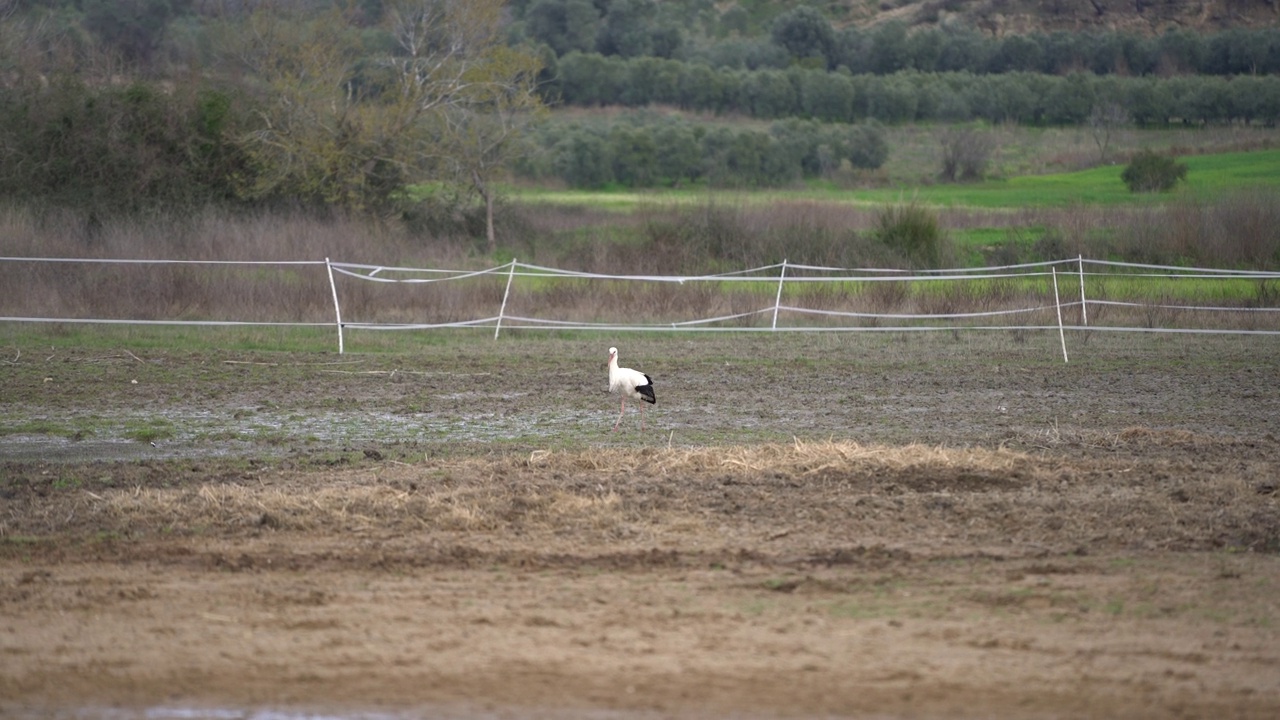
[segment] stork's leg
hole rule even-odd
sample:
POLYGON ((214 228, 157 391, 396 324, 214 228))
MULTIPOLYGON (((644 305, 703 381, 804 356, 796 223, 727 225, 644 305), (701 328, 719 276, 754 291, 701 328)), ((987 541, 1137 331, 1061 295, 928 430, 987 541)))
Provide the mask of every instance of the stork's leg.
POLYGON ((625 395, 621 400, 620 409, 620 413, 618 419, 615 423, 613 430, 617 431, 618 428, 625 412, 625 395))
POLYGON ((645 415, 645 403, 642 401, 640 406, 641 410, 641 428, 643 432, 645 425, 644 419, 645 415))

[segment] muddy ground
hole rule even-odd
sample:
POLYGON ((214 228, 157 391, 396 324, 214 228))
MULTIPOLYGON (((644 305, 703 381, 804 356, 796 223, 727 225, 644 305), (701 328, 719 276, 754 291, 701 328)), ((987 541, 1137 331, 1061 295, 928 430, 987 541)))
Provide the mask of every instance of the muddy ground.
POLYGON ((0 351, 0 716, 35 718, 447 717, 1274 718, 1280 711, 1280 340, 1264 336, 1069 335, 1072 362, 1063 364, 1057 335, 928 334, 567 338, 446 336, 375 352, 182 351, 129 345, 83 348, 21 340, 0 351), (654 377, 658 398, 641 432, 633 407, 613 434, 618 405, 604 390, 608 346, 654 377))

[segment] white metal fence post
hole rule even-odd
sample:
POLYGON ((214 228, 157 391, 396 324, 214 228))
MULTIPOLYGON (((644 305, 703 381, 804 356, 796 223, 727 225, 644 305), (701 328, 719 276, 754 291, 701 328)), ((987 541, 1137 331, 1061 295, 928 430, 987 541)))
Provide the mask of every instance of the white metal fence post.
POLYGON ((511 262, 505 290, 498 317, 495 326, 494 340, 498 340, 502 320, 505 313, 505 307, 507 303, 514 275, 514 271, 516 267, 517 261, 514 257, 511 262))
POLYGON ((1082 325, 1088 326, 1087 309, 1087 303, 1085 295, 1085 277, 1083 271, 1083 259, 1082 254, 1078 256, 1078 262, 1081 302, 1082 318, 1082 325))
POLYGON ((1062 319, 1062 315, 1057 276, 1056 271, 1056 267, 1051 267, 1052 273, 1055 304, 1057 315, 1060 338, 1064 359, 1064 363, 1068 363, 1067 349, 1065 343, 1065 334, 1062 319))
POLYGON ((343 327, 339 303, 334 276, 330 259, 326 257, 325 262, 335 310, 335 317, 338 336, 338 342, 339 354, 344 354, 344 348, 343 327))
POLYGON ((771 329, 776 331, 780 300, 786 273, 787 265, 787 259, 784 258, 781 266, 781 270, 779 282, 775 299, 775 306, 773 312, 772 325, 771 329))

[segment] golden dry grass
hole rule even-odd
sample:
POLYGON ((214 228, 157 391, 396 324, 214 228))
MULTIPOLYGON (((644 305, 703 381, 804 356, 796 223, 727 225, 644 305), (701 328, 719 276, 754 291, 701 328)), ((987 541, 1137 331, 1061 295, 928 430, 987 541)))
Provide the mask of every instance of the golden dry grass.
POLYGON ((1026 454, 1002 449, 867 445, 844 441, 794 443, 659 450, 606 449, 566 452, 536 451, 528 455, 491 458, 466 457, 414 464, 392 463, 371 471, 336 473, 286 473, 255 479, 173 487, 142 487, 69 491, 60 502, 31 508, 19 524, 27 530, 55 531, 69 515, 92 521, 107 531, 131 533, 148 528, 164 533, 240 532, 262 528, 304 531, 326 528, 356 531, 393 527, 467 532, 494 530, 517 519, 524 527, 552 532, 559 528, 607 528, 637 516, 614 489, 620 478, 645 478, 662 483, 697 483, 728 475, 750 475, 797 482, 828 476, 951 475, 962 472, 998 477, 1020 470, 1033 474, 1035 462, 1026 454), (565 478, 579 479, 573 490, 556 486, 565 478))
POLYGON ((1025 454, 1003 449, 933 447, 917 444, 891 446, 843 441, 796 441, 786 444, 772 443, 722 447, 709 447, 644 451, 617 449, 562 453, 536 452, 527 459, 509 461, 513 464, 567 470, 585 470, 621 474, 643 473, 661 475, 701 474, 718 471, 748 471, 754 473, 768 473, 790 478, 801 478, 828 471, 848 472, 871 469, 900 470, 906 468, 952 468, 961 467, 998 472, 1026 459, 1025 454))

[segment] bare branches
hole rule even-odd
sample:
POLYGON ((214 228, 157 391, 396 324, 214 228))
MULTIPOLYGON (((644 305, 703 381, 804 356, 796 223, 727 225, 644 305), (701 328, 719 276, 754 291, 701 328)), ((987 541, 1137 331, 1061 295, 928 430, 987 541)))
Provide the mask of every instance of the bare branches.
POLYGON ((942 163, 941 176, 943 180, 950 182, 979 180, 983 176, 997 145, 995 137, 991 132, 964 127, 951 127, 943 130, 938 134, 942 149, 942 163))
POLYGON ((483 66, 494 49, 500 45, 497 32, 502 4, 496 0, 399 0, 389 6, 390 30, 404 54, 384 59, 385 64, 396 71, 403 97, 408 100, 420 111, 428 111, 439 106, 454 104, 470 89, 473 79, 469 77, 476 69, 483 66))
POLYGON ((1094 104, 1087 119, 1087 123, 1093 139, 1099 150, 1099 162, 1103 164, 1108 163, 1110 146, 1113 135, 1120 128, 1128 124, 1130 120, 1129 113, 1116 101, 1106 101, 1094 104))
POLYGON ((532 79, 539 66, 535 56, 505 47, 501 33, 503 0, 386 0, 382 24, 374 32, 383 44, 366 45, 367 31, 356 27, 337 7, 318 14, 287 16, 257 11, 241 43, 243 60, 265 84, 267 104, 261 129, 245 138, 260 171, 249 194, 290 196, 360 210, 379 210, 407 184, 433 175, 465 178, 490 177, 490 162, 504 163, 508 156, 498 151, 514 133, 513 113, 539 107, 532 79), (484 127, 484 142, 459 142, 457 138, 475 134, 484 127), (459 157, 459 153, 477 154, 483 161, 459 157))

